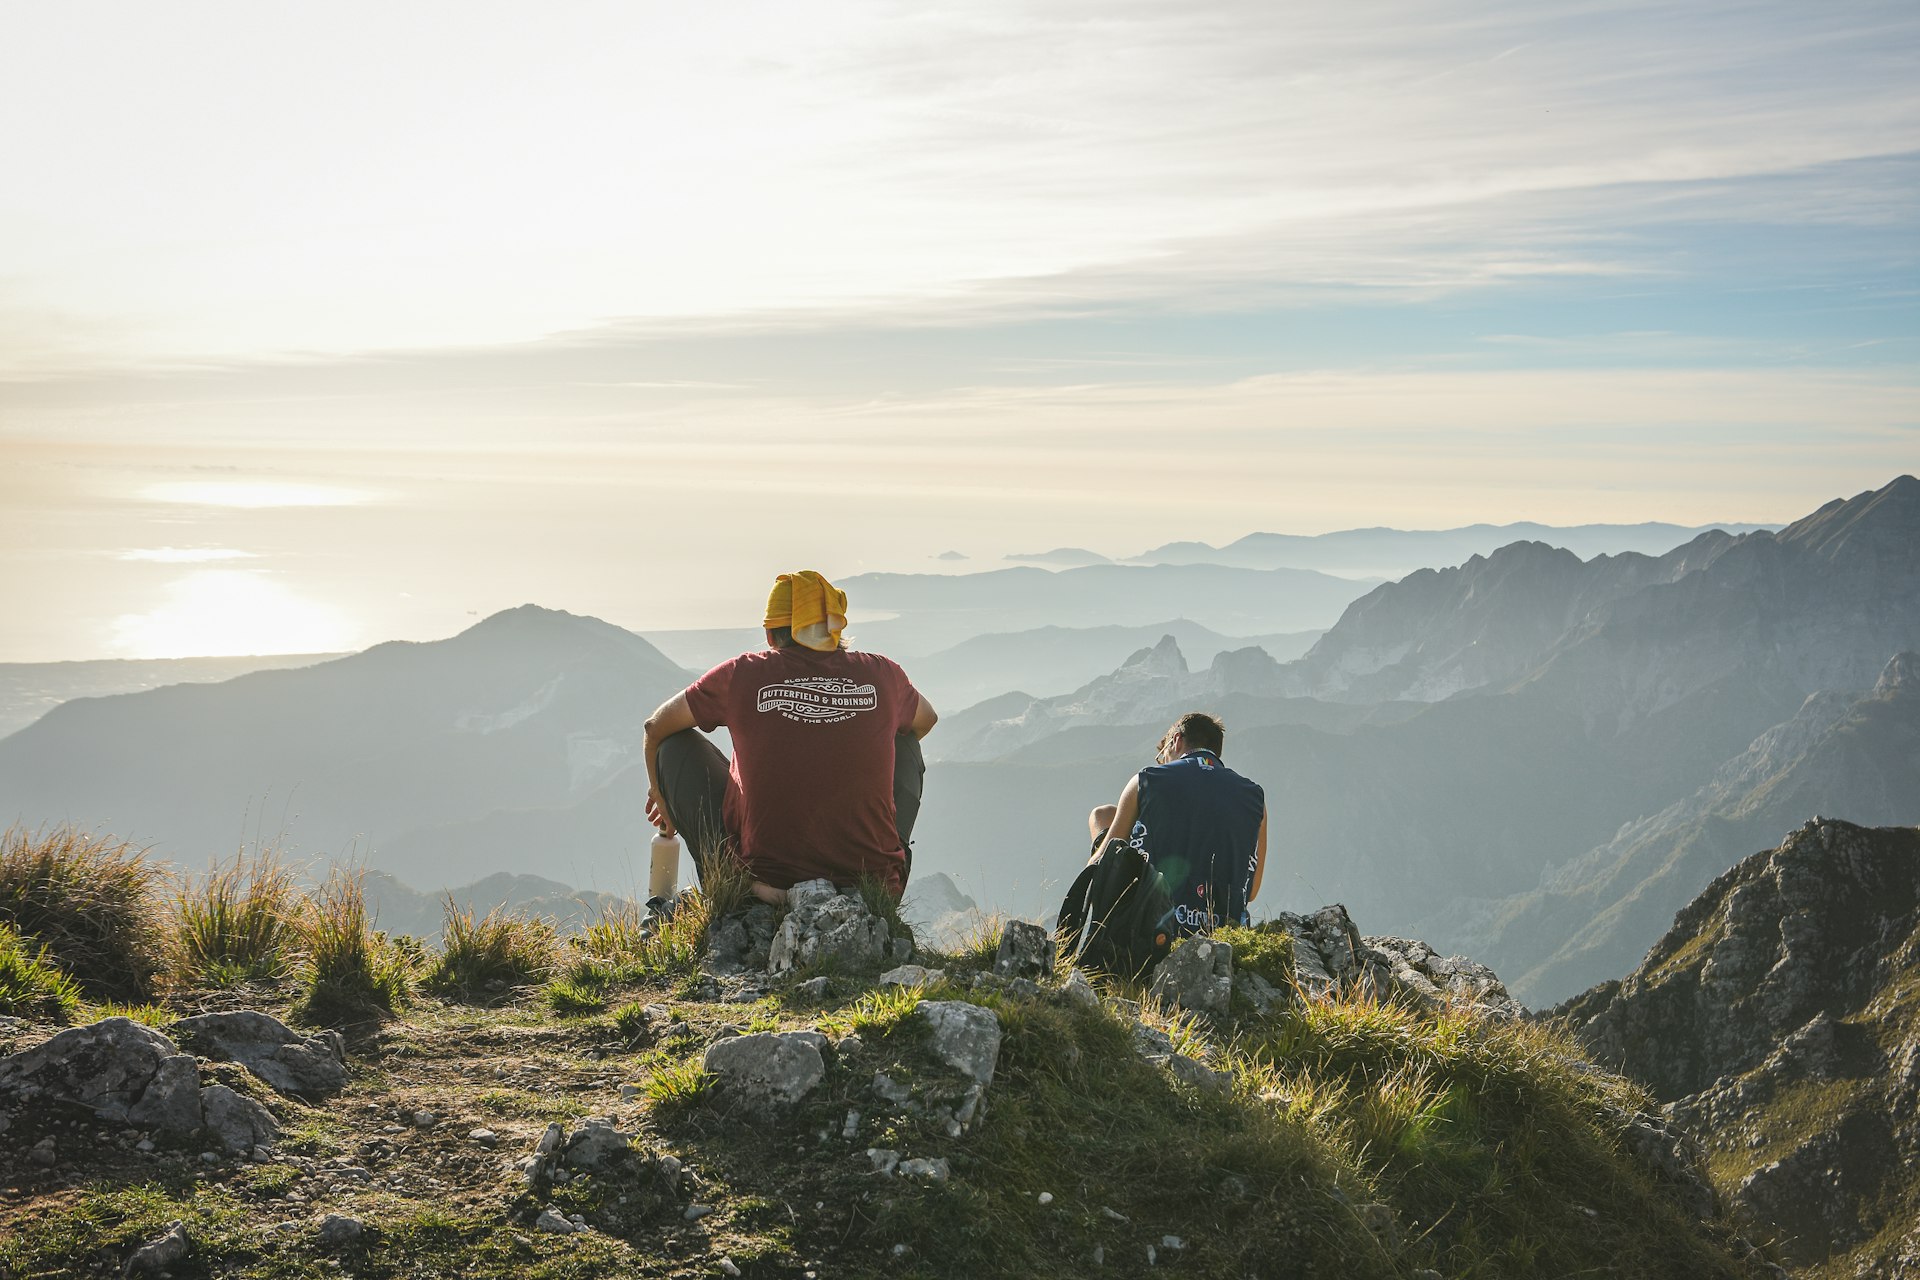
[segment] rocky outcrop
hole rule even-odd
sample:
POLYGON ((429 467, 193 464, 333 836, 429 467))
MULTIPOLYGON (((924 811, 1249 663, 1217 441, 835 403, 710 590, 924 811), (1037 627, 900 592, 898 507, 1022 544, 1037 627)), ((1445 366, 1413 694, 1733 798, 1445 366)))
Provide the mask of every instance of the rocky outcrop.
POLYGON ((100 1116, 178 1139, 203 1131, 211 1133, 231 1152, 244 1153, 278 1138, 278 1123, 262 1105, 222 1084, 201 1087, 197 1061, 162 1033, 122 1016, 62 1031, 37 1047, 0 1059, 0 1098, 17 1105, 51 1102, 87 1107, 100 1116))
POLYGON ((254 1010, 202 1014, 173 1023, 172 1031, 212 1056, 237 1062, 278 1091, 316 1101, 339 1091, 346 1082, 344 1040, 336 1030, 303 1037, 272 1016, 254 1010))
POLYGON ((1920 1182, 1907 1171, 1920 1166, 1920 1008, 1920 829, 1860 827, 1819 818, 1792 832, 1778 848, 1752 856, 1722 876, 1677 916, 1673 927, 1629 978, 1596 988, 1557 1010, 1597 1061, 1649 1084, 1676 1124, 1699 1135, 1730 1175, 1722 1189, 1754 1229, 1776 1236, 1789 1259, 1806 1265, 1844 1256, 1859 1275, 1891 1274, 1899 1246, 1873 1247, 1897 1216, 1920 1207, 1920 1182))
POLYGON ((766 969, 772 974, 780 974, 830 961, 850 970, 871 969, 890 959, 904 961, 909 957, 894 946, 896 941, 910 954, 911 939, 892 939, 887 922, 869 912, 858 894, 841 892, 828 880, 813 880, 794 885, 788 892, 788 912, 771 941, 766 969))
MULTIPOLYGON (((1292 941, 1290 986, 1307 999, 1337 993, 1362 992, 1377 998, 1399 1000, 1427 1011, 1450 1005, 1469 1005, 1490 1016, 1517 1017, 1525 1012, 1491 968, 1463 956, 1442 956, 1424 941, 1391 937, 1362 937, 1343 905, 1331 904, 1307 916, 1281 912, 1259 927, 1288 934, 1292 941)), ((1270 995, 1249 982, 1246 993, 1254 1004, 1269 1003, 1270 995)))

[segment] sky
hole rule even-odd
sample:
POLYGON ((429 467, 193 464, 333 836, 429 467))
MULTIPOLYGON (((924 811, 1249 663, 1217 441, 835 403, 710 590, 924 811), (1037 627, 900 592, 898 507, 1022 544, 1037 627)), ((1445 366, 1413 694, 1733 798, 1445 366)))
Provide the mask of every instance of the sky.
POLYGON ((993 569, 1006 555, 1074 544, 1121 556, 1172 540, 1493 522, 1783 521, 1920 468, 1920 10, 1909 3, 949 4, 75 3, 0 9, 0 563, 0 661, 332 650, 450 634, 483 614, 529 601, 647 629, 751 624, 773 572, 993 569))

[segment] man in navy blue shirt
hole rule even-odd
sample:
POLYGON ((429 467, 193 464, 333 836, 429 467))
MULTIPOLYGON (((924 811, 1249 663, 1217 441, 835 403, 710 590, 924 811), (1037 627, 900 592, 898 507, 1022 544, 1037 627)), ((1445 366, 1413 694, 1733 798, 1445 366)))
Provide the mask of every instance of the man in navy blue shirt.
POLYGON ((1258 893, 1263 874, 1267 842, 1267 811, 1262 788, 1221 763, 1225 729, 1217 718, 1201 711, 1183 715, 1162 738, 1157 763, 1129 779, 1117 804, 1097 807, 1088 818, 1095 856, 1117 838, 1142 851, 1165 879, 1174 903, 1174 922, 1180 935, 1204 933, 1222 925, 1247 923, 1248 905, 1258 893))

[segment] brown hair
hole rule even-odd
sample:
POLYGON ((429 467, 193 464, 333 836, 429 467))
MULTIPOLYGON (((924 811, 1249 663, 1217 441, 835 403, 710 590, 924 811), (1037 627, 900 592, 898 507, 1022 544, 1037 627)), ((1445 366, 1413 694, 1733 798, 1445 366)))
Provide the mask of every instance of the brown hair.
POLYGON ((793 645, 792 628, 783 626, 784 627, 766 628, 769 645, 775 649, 781 649, 793 645))
POLYGON ((1222 753, 1224 738, 1224 725, 1219 718, 1209 713, 1194 711, 1181 716, 1167 731, 1161 742, 1161 752, 1163 756, 1176 733, 1183 738, 1188 750, 1201 749, 1210 751, 1217 756, 1222 753))

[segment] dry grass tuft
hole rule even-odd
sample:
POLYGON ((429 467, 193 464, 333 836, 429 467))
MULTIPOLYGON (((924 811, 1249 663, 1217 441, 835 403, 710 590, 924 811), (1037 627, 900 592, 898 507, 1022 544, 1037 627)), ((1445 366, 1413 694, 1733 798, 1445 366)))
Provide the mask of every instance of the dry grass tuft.
POLYGON ((501 993, 511 987, 545 980, 557 965, 558 939, 553 923, 497 908, 478 918, 471 907, 459 908, 449 896, 446 900, 442 949, 423 981, 429 989, 468 998, 501 993))
POLYGON ((162 969, 163 941, 156 892, 163 872, 132 844, 64 825, 34 833, 15 827, 0 835, 0 923, 10 924, 49 956, 91 996, 142 1000, 152 993, 154 978, 162 969))
POLYGON ((210 869, 204 877, 189 878, 177 894, 169 953, 171 976, 182 985, 230 986, 253 980, 279 980, 291 975, 297 963, 303 900, 292 873, 275 853, 267 852, 250 857, 243 853, 210 869))
POLYGON ((359 1021, 395 1012, 411 992, 414 963, 409 952, 375 931, 364 893, 364 872, 335 871, 311 903, 300 924, 305 953, 299 1009, 304 1016, 326 1023, 359 1021))

